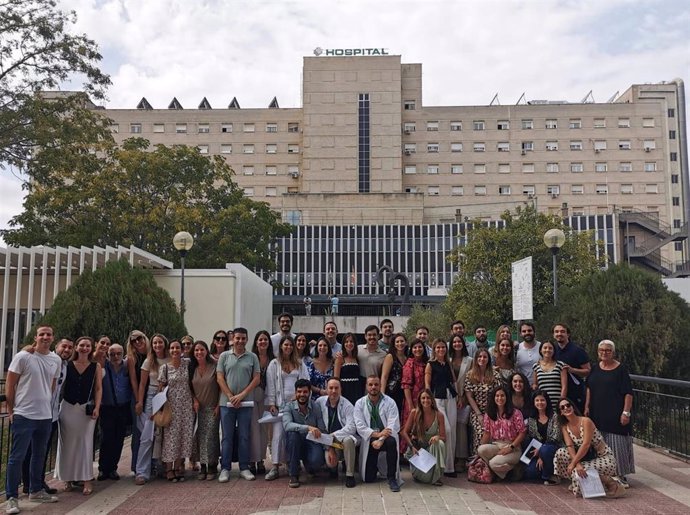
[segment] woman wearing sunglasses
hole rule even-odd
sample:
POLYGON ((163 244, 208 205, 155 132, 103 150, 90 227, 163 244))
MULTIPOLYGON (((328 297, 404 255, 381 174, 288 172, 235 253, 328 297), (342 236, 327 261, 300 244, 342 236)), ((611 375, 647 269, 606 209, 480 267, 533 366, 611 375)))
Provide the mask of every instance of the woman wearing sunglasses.
POLYGON ((223 330, 217 330, 214 334, 210 348, 210 353, 215 362, 218 362, 221 353, 228 350, 228 333, 223 330))

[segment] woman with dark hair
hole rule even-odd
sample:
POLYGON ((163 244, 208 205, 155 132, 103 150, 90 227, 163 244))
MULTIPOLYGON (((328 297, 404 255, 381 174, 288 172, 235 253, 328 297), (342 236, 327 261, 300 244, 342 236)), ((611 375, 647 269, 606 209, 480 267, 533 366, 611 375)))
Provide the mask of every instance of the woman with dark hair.
MULTIPOLYGON (((300 333, 295 336, 295 348, 298 359, 299 359, 305 362, 305 364, 311 360, 311 356, 309 354, 309 346, 307 337, 304 333, 300 333)), ((271 355, 275 357, 272 348, 271 350, 271 355)))
POLYGON ((354 405, 363 395, 363 384, 360 375, 360 368, 358 360, 358 348, 354 334, 348 333, 343 337, 342 344, 342 353, 337 356, 335 362, 333 376, 341 380, 341 395, 350 401, 354 405))
POLYGON ((75 350, 72 359, 68 362, 63 387, 63 399, 60 406, 58 447, 55 468, 55 477, 66 483, 65 491, 71 491, 77 482, 83 482, 83 495, 90 495, 92 491, 93 469, 93 436, 102 398, 102 375, 100 365, 91 359, 94 343, 93 339, 85 335, 76 340, 75 350), (89 415, 86 410, 89 401, 93 401, 93 409, 89 415))
POLYGON ((622 484, 613 479, 617 472, 617 463, 612 451, 590 418, 582 416, 574 402, 567 398, 562 398, 558 401, 559 421, 565 446, 557 449, 554 461, 556 474, 565 479, 571 479, 571 484, 569 488, 576 496, 581 494, 578 477, 587 477, 587 469, 593 469, 598 472, 607 496, 612 497, 619 497, 625 494, 625 490, 622 484))
POLYGON ((466 468, 466 461, 469 456, 469 444, 468 423, 471 410, 468 403, 464 388, 466 376, 472 366, 472 359, 469 354, 464 337, 460 335, 454 335, 450 342, 449 355, 451 363, 456 379, 456 388, 458 393, 457 402, 457 413, 455 455, 456 464, 455 468, 456 472, 463 472, 466 468))
POLYGON ((470 418, 470 422, 472 429, 472 445, 471 454, 475 455, 483 435, 484 419, 484 414, 487 407, 489 392, 502 382, 500 376, 494 369, 491 363, 490 353, 487 349, 479 348, 476 353, 473 360, 472 367, 467 374, 464 385, 464 391, 471 409, 470 418))
POLYGON ((388 395, 394 400, 398 409, 399 413, 403 414, 403 405, 405 396, 402 386, 402 379, 403 369, 408 357, 408 346, 406 338, 403 333, 398 333, 393 336, 393 345, 389 346, 388 352, 383 361, 381 375, 381 393, 388 395))
POLYGON ((193 463, 199 462, 200 466, 198 480, 215 480, 218 461, 220 454, 219 425, 219 398, 220 392, 216 377, 216 363, 211 356, 207 344, 203 341, 196 341, 193 347, 189 364, 189 375, 193 396, 193 408, 197 416, 197 427, 194 436, 192 458, 193 463))
POLYGON ((323 337, 318 339, 313 360, 307 364, 312 391, 312 397, 315 401, 319 397, 327 394, 326 387, 326 383, 334 374, 334 362, 332 349, 325 338, 323 337))
POLYGON ((484 420, 483 433, 478 452, 479 456, 488 464, 490 468, 499 478, 504 479, 509 472, 518 464, 521 454, 521 446, 526 434, 526 430, 522 414, 519 410, 513 408, 507 387, 501 384, 490 393, 484 420))
POLYGON ((528 418, 532 415, 534 407, 531 402, 532 398, 532 390, 526 377, 522 373, 515 371, 509 379, 507 384, 509 393, 514 408, 519 409, 522 413, 524 419, 528 418))
POLYGON ((428 389, 423 389, 418 396, 416 408, 412 410, 401 432, 402 439, 405 443, 407 448, 406 458, 410 458, 418 453, 420 449, 424 449, 434 456, 436 463, 429 471, 423 472, 410 464, 411 472, 414 480, 423 483, 439 486, 443 484, 441 480, 446 462, 446 449, 445 418, 436 405, 432 391, 428 389))
POLYGON ((416 339, 411 343, 409 356, 403 367, 402 386, 405 398, 403 409, 402 421, 406 421, 411 412, 416 406, 416 402, 421 392, 425 387, 425 371, 428 360, 425 343, 420 340, 416 339))
POLYGON ((268 428, 266 424, 259 424, 258 422, 265 410, 264 402, 266 387, 266 373, 270 362, 274 359, 273 348, 268 331, 262 330, 256 333, 251 350, 258 358, 260 366, 260 384, 253 390, 254 400, 254 404, 251 425, 251 443, 250 464, 249 469, 252 474, 265 474, 266 472, 264 463, 268 441, 268 428))
POLYGON ((535 390, 532 395, 533 415, 527 419, 527 444, 533 439, 541 443, 541 447, 533 451, 530 456, 531 460, 525 471, 525 478, 531 480, 543 480, 545 485, 555 485, 560 483, 560 478, 554 474, 554 458, 556 451, 564 444, 557 415, 554 411, 547 392, 542 390, 535 390))
POLYGON ((513 342, 512 339, 504 337, 496 342, 496 344, 492 350, 494 367, 499 373, 506 383, 515 371, 514 352, 513 342))
POLYGON ((558 399, 567 396, 567 375, 564 363, 555 359, 555 347, 553 342, 547 340, 541 343, 539 350, 541 359, 533 365, 533 378, 532 389, 540 389, 548 393, 552 403, 552 408, 556 410, 558 399))
POLYGON ((229 349, 229 340, 228 333, 222 329, 216 331, 213 336, 213 340, 210 346, 210 352, 212 359, 217 363, 221 353, 229 349))

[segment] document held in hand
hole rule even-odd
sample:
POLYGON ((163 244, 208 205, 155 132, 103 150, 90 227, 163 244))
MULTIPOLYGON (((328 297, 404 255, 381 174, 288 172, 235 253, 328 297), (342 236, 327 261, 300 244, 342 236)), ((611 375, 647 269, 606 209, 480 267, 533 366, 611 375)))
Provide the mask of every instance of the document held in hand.
POLYGON ((540 449, 542 445, 539 441, 533 438, 524 452, 521 456, 520 461, 528 466, 532 458, 532 451, 535 449, 540 449))
POLYGON ((433 468, 436 464, 436 458, 429 452, 422 448, 418 450, 417 454, 411 457, 409 461, 413 466, 422 472, 426 473, 433 468))
POLYGON ((600 497, 605 497, 606 495, 602 482, 598 473, 595 469, 586 468, 587 476, 583 478, 578 475, 578 479, 580 486, 582 497, 586 499, 600 497))

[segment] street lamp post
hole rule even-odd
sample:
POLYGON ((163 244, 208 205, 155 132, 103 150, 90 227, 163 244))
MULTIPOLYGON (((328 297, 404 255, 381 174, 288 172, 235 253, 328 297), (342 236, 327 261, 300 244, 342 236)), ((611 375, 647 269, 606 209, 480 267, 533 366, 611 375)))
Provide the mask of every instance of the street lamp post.
POLYGON ((193 246, 194 240, 191 234, 185 231, 181 231, 176 233, 173 239, 173 245, 179 251, 181 266, 181 288, 180 313, 184 323, 185 305, 184 287, 185 273, 185 257, 187 253, 193 246))
POLYGON ((547 231, 544 235, 543 240, 547 248, 551 248, 552 256, 553 288, 553 302, 554 306, 557 305, 557 291, 558 287, 557 272, 557 254, 565 242, 565 233, 560 229, 554 228, 547 231))

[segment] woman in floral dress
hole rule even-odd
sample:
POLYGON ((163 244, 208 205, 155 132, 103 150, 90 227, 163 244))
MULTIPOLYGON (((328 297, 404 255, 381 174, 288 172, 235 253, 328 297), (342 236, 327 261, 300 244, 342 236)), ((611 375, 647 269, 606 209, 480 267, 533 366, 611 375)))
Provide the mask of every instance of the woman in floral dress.
POLYGON ((476 454, 483 435, 483 423, 488 401, 488 395, 490 391, 501 383, 500 375, 491 364, 491 359, 488 350, 484 349, 479 349, 475 355, 471 370, 467 374, 465 380, 464 389, 466 397, 472 411, 470 415, 470 424, 472 428, 472 447, 471 454, 476 454))
POLYGON ((428 359, 424 342, 416 339, 412 343, 410 349, 410 356, 403 367, 402 386, 405 398, 403 407, 402 426, 410 413, 416 407, 416 400, 421 392, 425 387, 425 370, 428 359))

